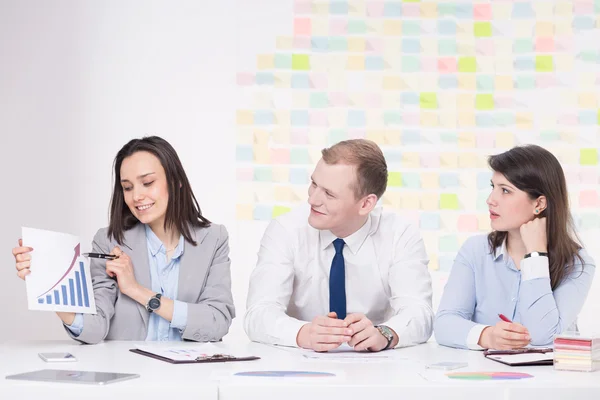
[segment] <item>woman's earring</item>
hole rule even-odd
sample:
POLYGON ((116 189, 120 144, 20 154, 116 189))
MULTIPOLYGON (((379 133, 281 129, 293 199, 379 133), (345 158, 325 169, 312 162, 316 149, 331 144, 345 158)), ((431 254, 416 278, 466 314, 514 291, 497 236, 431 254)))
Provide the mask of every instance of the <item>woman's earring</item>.
POLYGON ((535 213, 538 214, 539 212, 538 208, 537 210, 536 208, 535 213))

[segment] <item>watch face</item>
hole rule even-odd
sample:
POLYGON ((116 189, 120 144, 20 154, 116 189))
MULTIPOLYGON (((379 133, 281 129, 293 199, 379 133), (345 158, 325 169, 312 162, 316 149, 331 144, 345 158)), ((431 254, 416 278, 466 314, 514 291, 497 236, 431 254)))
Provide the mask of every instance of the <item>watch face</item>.
POLYGON ((150 309, 155 310, 159 308, 161 303, 160 304, 160 300, 156 298, 151 298, 149 301, 148 305, 150 309))

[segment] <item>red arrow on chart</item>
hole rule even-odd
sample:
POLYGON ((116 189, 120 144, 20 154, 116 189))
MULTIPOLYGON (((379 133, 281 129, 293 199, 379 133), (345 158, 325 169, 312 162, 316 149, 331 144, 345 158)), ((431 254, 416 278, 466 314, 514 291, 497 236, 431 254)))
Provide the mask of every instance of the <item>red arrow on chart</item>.
POLYGON ((75 246, 74 251, 75 253, 73 259, 69 268, 61 278, 48 290, 42 294, 37 297, 41 297, 43 296, 52 290, 59 284, 61 283, 64 278, 68 275, 73 268, 77 259, 80 255, 80 245, 79 243, 75 246))

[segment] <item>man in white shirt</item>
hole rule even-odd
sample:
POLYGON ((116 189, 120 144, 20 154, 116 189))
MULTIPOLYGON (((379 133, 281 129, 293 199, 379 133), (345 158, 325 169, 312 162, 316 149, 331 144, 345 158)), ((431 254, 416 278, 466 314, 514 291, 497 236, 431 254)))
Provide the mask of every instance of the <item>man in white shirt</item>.
POLYGON ((432 333, 431 280, 427 267, 428 261, 424 245, 417 228, 393 213, 384 211, 375 205, 386 189, 388 175, 386 161, 379 147, 371 141, 359 139, 344 141, 322 151, 322 157, 312 175, 307 206, 297 208, 271 222, 262 239, 257 265, 251 276, 244 325, 247 334, 252 341, 327 351, 346 343, 356 350, 378 351, 390 348, 414 345, 428 340, 432 333))

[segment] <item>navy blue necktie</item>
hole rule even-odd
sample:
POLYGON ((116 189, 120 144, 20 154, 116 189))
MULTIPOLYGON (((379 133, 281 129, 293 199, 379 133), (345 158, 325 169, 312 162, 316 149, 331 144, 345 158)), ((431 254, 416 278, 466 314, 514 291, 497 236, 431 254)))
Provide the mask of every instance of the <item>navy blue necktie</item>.
POLYGON ((339 319, 345 319, 346 315, 346 303, 345 280, 345 265, 343 255, 343 250, 345 242, 341 239, 337 238, 333 243, 336 252, 331 265, 329 281, 330 297, 330 312, 336 312, 339 319))

